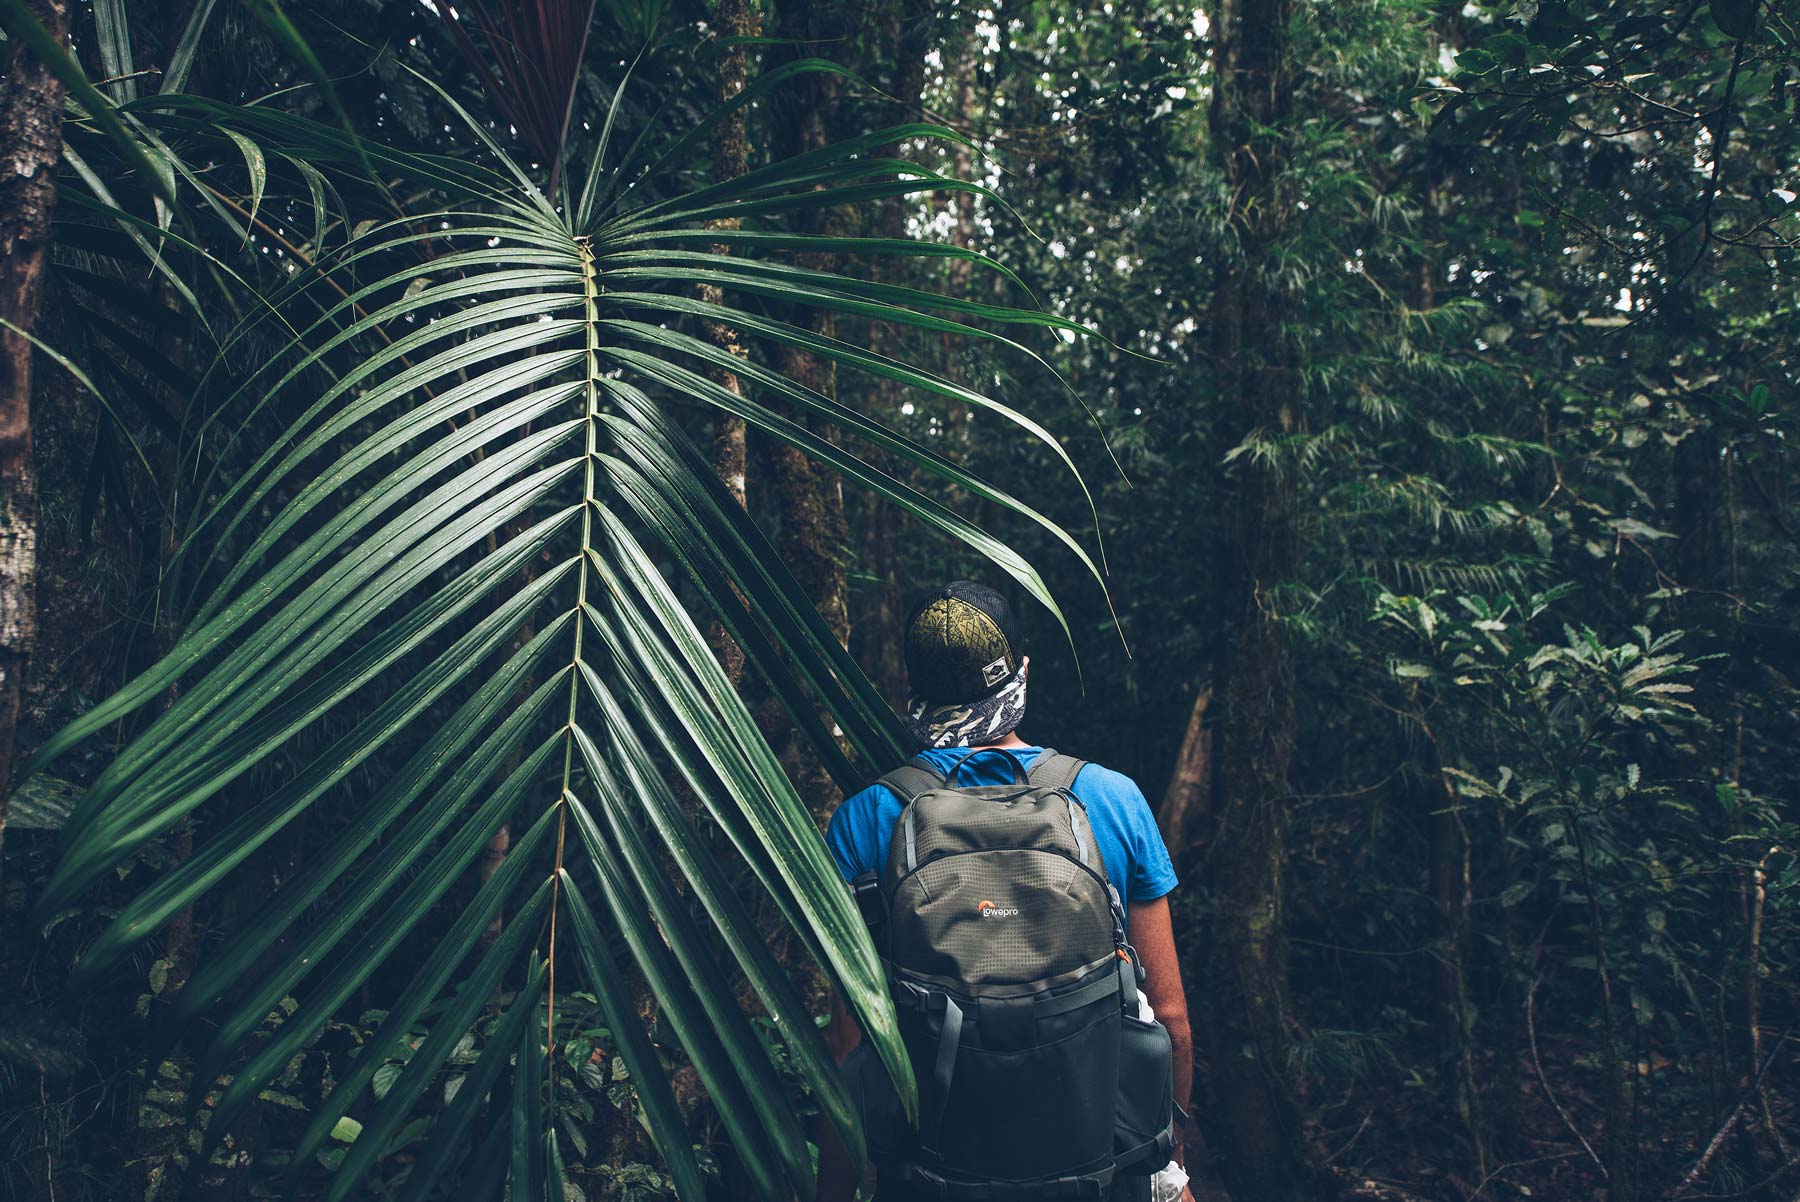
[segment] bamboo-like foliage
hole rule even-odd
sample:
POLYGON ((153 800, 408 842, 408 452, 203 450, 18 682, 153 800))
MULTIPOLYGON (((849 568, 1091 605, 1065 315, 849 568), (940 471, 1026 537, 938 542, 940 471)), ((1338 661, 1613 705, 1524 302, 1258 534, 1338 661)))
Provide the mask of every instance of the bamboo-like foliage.
MULTIPOLYGON (((809 1013, 737 893, 738 859, 842 993, 910 1105, 914 1087, 872 945, 807 812, 700 633, 708 612, 721 620, 841 783, 853 788, 906 753, 898 723, 674 419, 676 403, 719 409, 806 453, 988 558, 1055 611, 1039 573, 1004 544, 856 451, 858 442, 1048 529, 1093 569, 1076 541, 1026 505, 932 450, 832 399, 682 330, 698 318, 1002 416, 1064 455, 1054 438, 1025 415, 931 373, 767 314, 758 298, 991 339, 984 323, 1068 326, 1056 318, 801 268, 785 258, 796 251, 951 255, 1004 272, 979 253, 900 240, 823 238, 785 233, 780 220, 809 208, 977 186, 872 154, 881 146, 957 135, 922 123, 883 130, 683 194, 649 187, 700 148, 723 109, 643 165, 612 160, 613 118, 588 153, 584 184, 546 196, 474 119, 465 122, 503 172, 375 147, 327 125, 175 95, 113 105, 91 87, 81 94, 129 171, 148 161, 171 202, 185 166, 168 141, 223 133, 242 150, 260 198, 268 158, 297 165, 314 198, 369 163, 414 194, 452 197, 443 211, 400 214, 325 255, 222 338, 202 410, 181 432, 183 471, 195 478, 169 590, 185 621, 166 657, 41 747, 25 775, 126 718, 139 729, 82 797, 37 912, 54 913, 204 806, 211 836, 120 911, 77 966, 88 977, 136 949, 324 799, 371 778, 382 782, 258 909, 229 926, 170 1005, 166 1033, 196 1049, 195 1090, 219 1087, 207 1129, 222 1133, 409 939, 503 825, 515 832, 511 852, 437 938, 354 1063, 314 1113, 292 1161, 307 1164, 428 1011, 431 1029, 343 1159, 326 1196, 348 1197, 499 988, 514 989, 499 1027, 405 1183, 404 1198, 424 1198, 458 1161, 483 1099, 517 1053, 506 1157, 514 1197, 561 1197, 554 1092, 537 1085, 553 1058, 537 1016, 575 987, 594 994, 638 1093, 649 1131, 683 1197, 703 1196, 700 1166, 616 952, 628 952, 706 1088, 759 1196, 811 1195, 807 1143, 767 1045, 734 1001, 734 981, 747 980, 782 1034, 791 1064, 853 1150, 863 1147, 854 1110, 809 1013), (288 770, 269 767, 320 729, 342 732, 288 770), (658 563, 677 564, 706 611, 691 614, 658 563), (286 349, 250 365, 240 349, 275 330, 286 349), (251 1041, 265 1015, 291 996, 299 1006, 273 1033, 251 1041), (280 785, 251 798, 241 786, 258 769, 280 785), (742 395, 709 379, 720 366, 745 382, 742 395)), ((90 172, 89 204, 145 242, 172 235, 104 199, 104 180, 90 172)), ((833 68, 802 61, 745 89, 745 105, 797 72, 833 68)))

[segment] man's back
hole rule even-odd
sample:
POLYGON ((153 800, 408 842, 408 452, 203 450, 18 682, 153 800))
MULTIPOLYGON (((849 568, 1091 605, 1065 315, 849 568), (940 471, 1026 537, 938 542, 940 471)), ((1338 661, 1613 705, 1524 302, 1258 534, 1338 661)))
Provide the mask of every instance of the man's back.
MULTIPOLYGON (((1090 761, 1075 780, 1072 791, 1084 807, 1108 877, 1127 905, 1154 900, 1170 892, 1178 881, 1144 795, 1129 777, 1090 761)), ((890 839, 904 807, 900 797, 884 785, 876 784, 846 799, 832 817, 826 839, 846 882, 866 872, 880 873, 885 865, 890 839)), ((1008 755, 1017 757, 1028 769, 1044 748, 1034 745, 971 750, 965 747, 928 749, 918 754, 941 773, 959 765, 954 783, 965 786, 1007 784, 1015 777, 1008 755)))

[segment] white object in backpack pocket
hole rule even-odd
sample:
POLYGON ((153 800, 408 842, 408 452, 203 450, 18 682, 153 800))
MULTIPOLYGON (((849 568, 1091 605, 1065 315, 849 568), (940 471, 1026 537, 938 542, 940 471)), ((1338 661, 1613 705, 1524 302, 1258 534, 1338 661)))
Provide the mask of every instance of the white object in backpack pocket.
POLYGON ((1178 1163, 1172 1161, 1166 1166, 1151 1176, 1151 1202, 1179 1202, 1183 1192, 1189 1181, 1189 1177, 1178 1163))
MULTIPOLYGON (((1172 1160, 1165 1167, 1151 1176, 1151 1202, 1178 1202, 1190 1179, 1181 1165, 1172 1160)), ((1140 992, 1138 996, 1138 1018, 1146 1022, 1154 1021, 1154 1011, 1144 994, 1140 992)))

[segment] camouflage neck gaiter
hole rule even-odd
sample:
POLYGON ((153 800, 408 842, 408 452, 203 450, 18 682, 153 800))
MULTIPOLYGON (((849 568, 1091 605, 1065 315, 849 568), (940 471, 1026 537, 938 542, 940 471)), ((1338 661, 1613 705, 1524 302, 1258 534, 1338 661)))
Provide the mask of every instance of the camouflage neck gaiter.
POLYGON ((998 740, 1014 730, 1024 718, 1026 699, 1026 670, 1022 665, 1014 679, 990 695, 971 701, 937 704, 916 696, 909 699, 906 714, 910 733, 915 742, 923 749, 978 746, 998 740))

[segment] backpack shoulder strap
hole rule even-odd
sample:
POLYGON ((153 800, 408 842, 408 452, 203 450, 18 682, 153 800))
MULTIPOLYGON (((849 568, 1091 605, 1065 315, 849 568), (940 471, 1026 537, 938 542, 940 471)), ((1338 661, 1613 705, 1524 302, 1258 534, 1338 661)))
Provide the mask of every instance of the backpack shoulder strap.
MULTIPOLYGON (((906 854, 906 870, 909 874, 916 866, 914 813, 912 804, 922 793, 947 785, 946 778, 940 774, 922 756, 883 774, 876 782, 886 786, 898 796, 903 806, 902 816, 896 825, 895 838, 903 829, 906 854)), ((885 882, 886 874, 885 868, 880 874, 880 879, 885 882)))
POLYGON ((927 765, 927 761, 915 759, 882 775, 877 782, 886 786, 899 796, 903 804, 910 804, 915 797, 931 789, 942 787, 945 783, 943 776, 927 765))
POLYGON ((1027 774, 1027 783, 1035 787, 1044 787, 1071 790, 1074 782, 1087 761, 1046 748, 1037 756, 1027 774))

